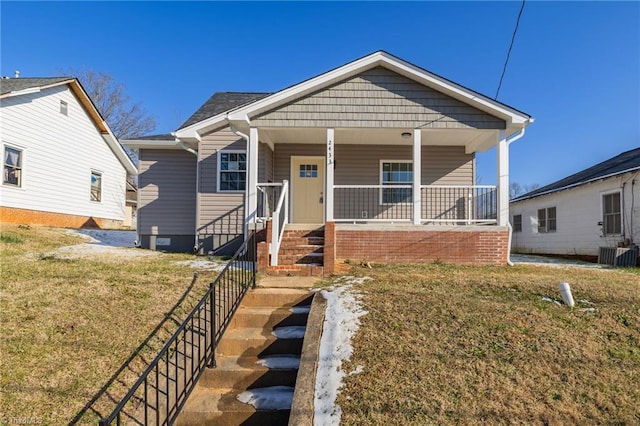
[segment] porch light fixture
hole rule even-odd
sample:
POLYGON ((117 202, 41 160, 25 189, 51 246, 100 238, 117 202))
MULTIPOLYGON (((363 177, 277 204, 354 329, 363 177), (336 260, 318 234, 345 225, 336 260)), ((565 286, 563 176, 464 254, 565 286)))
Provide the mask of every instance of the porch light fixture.
POLYGON ((402 138, 407 139, 408 139, 413 135, 409 132, 404 132, 401 134, 402 138))

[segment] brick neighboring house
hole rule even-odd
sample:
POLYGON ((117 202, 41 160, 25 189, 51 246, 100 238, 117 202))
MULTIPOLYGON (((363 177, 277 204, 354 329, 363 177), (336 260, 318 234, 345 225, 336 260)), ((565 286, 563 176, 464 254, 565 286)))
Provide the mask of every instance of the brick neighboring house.
POLYGON ((467 264, 506 264, 508 253, 508 144, 523 135, 525 127, 534 122, 531 116, 385 52, 379 51, 274 93, 215 92, 175 133, 122 141, 140 152, 138 230, 143 247, 174 250, 223 253, 232 250, 255 224, 266 229, 266 240, 261 246, 261 266, 271 271, 331 273, 342 259, 388 262, 431 262, 436 260, 467 264), (476 185, 476 154, 497 146, 498 186, 476 185))

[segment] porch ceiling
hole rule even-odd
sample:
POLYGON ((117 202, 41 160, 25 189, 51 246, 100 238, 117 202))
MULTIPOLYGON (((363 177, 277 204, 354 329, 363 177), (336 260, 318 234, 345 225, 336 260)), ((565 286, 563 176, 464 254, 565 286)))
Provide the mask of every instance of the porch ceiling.
MULTIPOLYGON (((497 144, 497 130, 453 129, 422 129, 422 145, 453 146, 464 146, 467 153, 486 151, 497 144)), ((413 135, 413 129, 389 128, 382 129, 378 128, 358 128, 354 129, 335 129, 335 144, 375 145, 412 145, 413 137, 403 138, 401 133, 408 132, 413 135)), ((259 137, 261 141, 273 144, 290 144, 294 143, 309 144, 326 144, 326 128, 259 128, 259 137)))

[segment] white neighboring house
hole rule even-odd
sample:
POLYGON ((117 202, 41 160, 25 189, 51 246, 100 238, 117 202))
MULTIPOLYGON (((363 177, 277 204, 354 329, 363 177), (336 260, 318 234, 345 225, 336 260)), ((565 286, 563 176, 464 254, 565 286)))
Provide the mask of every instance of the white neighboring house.
POLYGON ((0 210, 2 222, 72 227, 122 228, 125 220, 127 174, 136 175, 136 168, 76 78, 68 77, 48 78, 4 78, 0 80, 0 132, 3 160, 3 174, 0 189, 0 210))
POLYGON ((512 251, 519 253, 554 254, 588 256, 599 256, 601 247, 630 247, 640 244, 640 147, 621 154, 563 179, 520 196, 510 202, 511 221, 513 228, 512 251))

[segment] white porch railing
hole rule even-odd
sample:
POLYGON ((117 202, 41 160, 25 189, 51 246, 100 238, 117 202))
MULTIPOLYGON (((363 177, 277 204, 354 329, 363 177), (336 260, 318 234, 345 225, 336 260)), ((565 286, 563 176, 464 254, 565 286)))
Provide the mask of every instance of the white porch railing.
POLYGON ((277 204, 272 216, 272 230, 270 248, 270 253, 271 257, 270 264, 272 266, 278 266, 278 254, 285 227, 289 220, 288 213, 288 192, 289 184, 287 180, 283 180, 282 187, 277 204))
POLYGON ((271 218, 277 203, 280 197, 284 183, 281 182, 275 183, 258 183, 257 187, 258 191, 257 208, 257 212, 256 217, 258 221, 264 221, 271 218))
MULTIPOLYGON (((488 224, 496 224, 497 200, 496 186, 482 185, 467 186, 453 185, 422 185, 420 189, 420 223, 427 223, 457 225, 488 224)), ((413 222, 413 185, 390 185, 334 185, 334 221, 339 222, 413 222)))

